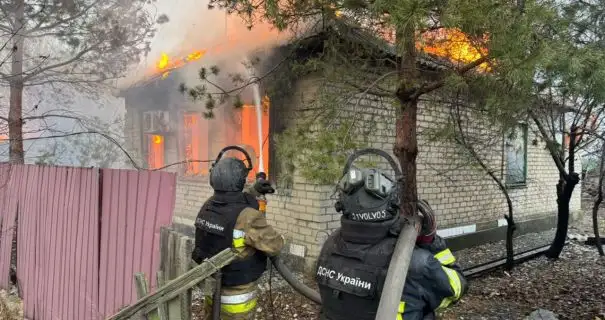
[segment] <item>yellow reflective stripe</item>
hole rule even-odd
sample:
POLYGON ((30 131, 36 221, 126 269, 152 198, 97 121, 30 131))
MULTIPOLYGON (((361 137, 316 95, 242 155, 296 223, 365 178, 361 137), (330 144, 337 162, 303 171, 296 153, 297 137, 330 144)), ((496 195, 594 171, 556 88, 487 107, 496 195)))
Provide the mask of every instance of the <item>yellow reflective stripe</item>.
POLYGON ((257 292, 253 291, 251 292, 237 295, 221 296, 221 303, 224 304, 239 304, 244 303, 255 298, 256 297, 256 293, 257 292))
POLYGON ((234 314, 243 313, 249 312, 255 308, 257 304, 257 300, 256 298, 254 299, 244 303, 238 304, 221 304, 221 310, 225 311, 225 312, 234 314))
POLYGON ((399 304, 398 309, 398 313, 396 319, 397 320, 403 320, 403 314, 405 310, 405 302, 403 301, 402 300, 399 304))
POLYGON ((454 263, 456 260, 450 249, 446 249, 434 255, 435 258, 443 265, 448 265, 454 263))
POLYGON ((445 267, 442 266, 442 268, 446 273, 448 277, 449 283, 454 292, 454 296, 452 298, 454 301, 459 299, 461 295, 462 292, 462 288, 461 281, 458 274, 455 270, 445 267))
POLYGON ((245 247, 245 240, 244 238, 241 238, 237 239, 233 239, 233 245, 236 249, 237 248, 245 247))
POLYGON ((233 247, 236 248, 240 248, 245 247, 245 232, 241 230, 235 229, 233 231, 233 247))
POLYGON ((398 313, 399 313, 403 314, 405 310, 405 302, 401 301, 398 308, 398 313))
MULTIPOLYGON (((251 300, 244 303, 236 304, 222 304, 221 302, 221 310, 228 313, 235 314, 244 313, 248 312, 252 310, 256 307, 257 303, 257 298, 255 298, 251 300)), ((212 305, 212 299, 210 296, 206 296, 205 298, 208 304, 212 305)))
POLYGON ((440 304, 437 309, 437 311, 440 311, 444 309, 450 305, 453 302, 451 298, 449 297, 445 298, 444 298, 440 304))

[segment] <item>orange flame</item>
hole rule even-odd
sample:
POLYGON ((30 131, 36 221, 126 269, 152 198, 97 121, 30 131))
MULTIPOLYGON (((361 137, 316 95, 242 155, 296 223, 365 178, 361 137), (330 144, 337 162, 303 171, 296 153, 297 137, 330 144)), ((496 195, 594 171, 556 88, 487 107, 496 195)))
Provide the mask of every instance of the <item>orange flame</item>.
POLYGON ((168 65, 170 60, 169 59, 168 55, 165 53, 161 53, 161 57, 159 61, 157 63, 157 67, 160 71, 161 70, 165 69, 168 65))
POLYGON ((160 59, 157 61, 156 66, 157 71, 162 72, 162 78, 166 78, 169 74, 171 70, 178 68, 184 65, 189 62, 195 61, 201 59, 205 54, 207 50, 199 50, 193 52, 182 58, 174 60, 169 57, 167 53, 161 53, 160 59))
POLYGON ((159 135, 153 135, 152 138, 152 142, 155 144, 161 144, 163 141, 163 137, 159 135))
MULTIPOLYGON (((481 39, 473 41, 464 33, 458 29, 452 28, 450 29, 441 29, 423 34, 420 41, 417 41, 416 48, 426 53, 449 59, 454 62, 471 63, 487 55, 488 51, 485 45, 489 38, 485 36, 481 39)), ((478 68, 483 71, 490 71, 488 63, 482 63, 478 68)))

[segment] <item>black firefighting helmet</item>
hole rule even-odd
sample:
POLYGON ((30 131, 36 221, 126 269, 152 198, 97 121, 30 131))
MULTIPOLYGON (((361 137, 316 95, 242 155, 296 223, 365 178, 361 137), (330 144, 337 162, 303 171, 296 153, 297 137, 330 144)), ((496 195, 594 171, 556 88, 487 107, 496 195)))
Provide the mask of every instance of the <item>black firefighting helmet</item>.
POLYGON ((386 152, 376 149, 363 149, 351 155, 348 160, 343 171, 343 175, 337 187, 338 191, 338 200, 335 205, 336 210, 341 213, 347 218, 355 221, 370 222, 378 222, 390 220, 398 216, 399 212, 398 184, 396 179, 402 175, 398 167, 394 161, 386 152), (394 178, 378 169, 362 169, 352 166, 353 161, 359 157, 368 154, 376 154, 386 159, 394 170, 397 178, 394 178))
POLYGON ((240 192, 244 189, 247 177, 249 173, 252 169, 250 156, 243 148, 236 146, 229 146, 221 150, 210 170, 210 185, 215 191, 224 192, 240 192), (222 158, 224 153, 229 150, 238 150, 244 154, 249 164, 248 166, 241 160, 234 157, 222 158))

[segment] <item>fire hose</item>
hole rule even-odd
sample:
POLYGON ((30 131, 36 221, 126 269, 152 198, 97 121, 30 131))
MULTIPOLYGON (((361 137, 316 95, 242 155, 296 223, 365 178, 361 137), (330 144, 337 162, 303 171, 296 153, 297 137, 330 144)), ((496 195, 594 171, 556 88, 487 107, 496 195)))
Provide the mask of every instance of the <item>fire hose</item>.
POLYGON ((319 293, 298 280, 296 277, 282 261, 279 257, 280 256, 270 257, 270 260, 284 280, 298 292, 302 295, 314 302, 321 305, 321 298, 319 293))

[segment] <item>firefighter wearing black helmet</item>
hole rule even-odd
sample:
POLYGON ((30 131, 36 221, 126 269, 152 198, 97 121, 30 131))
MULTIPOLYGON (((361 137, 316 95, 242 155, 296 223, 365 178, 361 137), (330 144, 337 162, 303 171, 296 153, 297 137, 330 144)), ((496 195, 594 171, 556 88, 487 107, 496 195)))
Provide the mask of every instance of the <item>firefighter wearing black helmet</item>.
MULTIPOLYGON (((316 276, 322 301, 321 320, 371 320, 375 318, 391 257, 402 225, 400 217, 396 184, 395 180, 376 169, 359 169, 349 166, 352 161, 348 162, 345 174, 339 184, 339 198, 336 204, 337 211, 341 212, 341 226, 324 243, 316 267, 316 276)), ((446 307, 459 299, 466 290, 467 285, 460 268, 455 262, 455 258, 442 239, 435 234, 434 217, 427 203, 421 201, 420 205, 425 211, 422 230, 413 253, 406 281, 399 306, 397 319, 414 320, 434 319, 435 311, 446 307)))
MULTIPOLYGON (((232 158, 222 158, 213 165, 210 174, 210 184, 214 191, 214 195, 206 201, 199 212, 196 221, 195 247, 191 257, 197 264, 229 247, 235 248, 241 253, 240 258, 222 269, 221 311, 220 319, 253 319, 256 308, 257 296, 257 281, 265 270, 267 263, 267 255, 278 255, 284 244, 284 238, 268 224, 266 218, 260 211, 256 197, 262 194, 273 193, 273 189, 268 181, 259 178, 253 186, 244 192, 247 177, 249 170, 240 159, 232 158)), ((206 319, 210 319, 212 312, 212 296, 205 296, 205 311, 206 319)))

